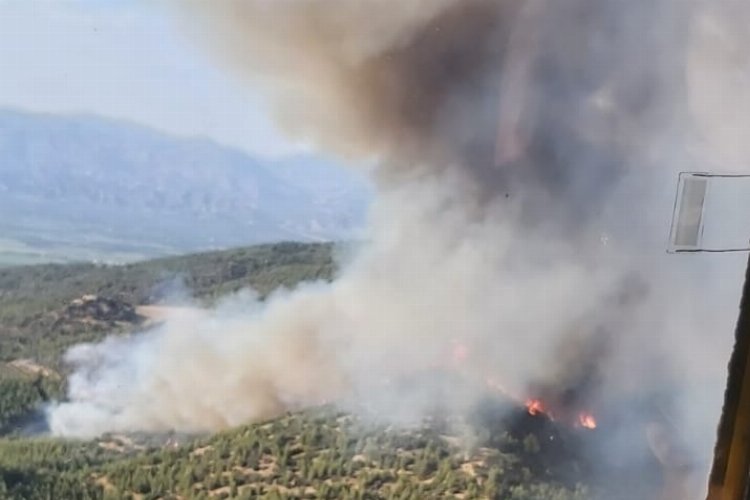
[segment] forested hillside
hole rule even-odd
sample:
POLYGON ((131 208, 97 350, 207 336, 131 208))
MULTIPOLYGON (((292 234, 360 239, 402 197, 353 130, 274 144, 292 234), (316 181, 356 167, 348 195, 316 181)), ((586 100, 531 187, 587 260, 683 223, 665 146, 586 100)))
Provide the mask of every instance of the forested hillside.
POLYGON ((124 265, 71 264, 52 264, 0 269, 0 360, 7 361, 21 357, 49 360, 55 357, 65 345, 100 337, 113 329, 127 329, 138 325, 137 317, 130 321, 79 321, 66 313, 73 301, 85 295, 94 295, 130 305, 155 304, 192 298, 205 303, 239 289, 250 287, 262 296, 279 287, 292 287, 301 281, 330 280, 334 273, 333 244, 279 243, 233 250, 159 259, 124 265))
POLYGON ((136 313, 136 305, 183 303, 187 300, 199 304, 209 304, 221 296, 248 287, 257 291, 261 297, 279 287, 292 287, 301 281, 330 280, 334 273, 333 248, 331 244, 280 243, 233 250, 166 258, 125 265, 51 264, 0 269, 0 429, 6 429, 44 401, 62 395, 66 367, 61 363, 61 356, 71 345, 103 339, 107 334, 132 332, 143 328, 145 318, 136 313))
POLYGON ((561 429, 543 415, 531 416, 525 409, 491 394, 471 421, 457 421, 448 416, 407 428, 395 428, 323 407, 229 430, 215 435, 106 435, 92 441, 68 441, 45 436, 44 402, 65 397, 66 367, 60 361, 61 352, 74 343, 100 339, 111 333, 128 333, 148 326, 136 305, 182 302, 187 296, 206 306, 225 294, 246 287, 254 287, 263 296, 279 286, 291 287, 304 280, 330 280, 336 272, 333 245, 284 243, 113 266, 85 264, 32 266, 0 270, 0 432, 0 498, 47 499, 267 498, 272 499, 337 498, 378 499, 469 498, 582 500, 591 496, 583 485, 588 465, 578 453, 582 443, 595 435, 579 429, 561 429))
POLYGON ((141 444, 126 436, 105 436, 94 442, 63 442, 44 438, 0 440, 0 465, 7 494, 15 498, 190 498, 349 499, 498 498, 514 500, 583 500, 589 497, 586 488, 566 480, 560 470, 550 470, 540 450, 541 430, 524 435, 521 428, 504 433, 501 440, 489 444, 478 442, 471 448, 441 433, 439 424, 399 430, 366 423, 328 408, 319 408, 252 425, 248 425, 212 436, 181 441, 166 435, 160 444, 141 444))

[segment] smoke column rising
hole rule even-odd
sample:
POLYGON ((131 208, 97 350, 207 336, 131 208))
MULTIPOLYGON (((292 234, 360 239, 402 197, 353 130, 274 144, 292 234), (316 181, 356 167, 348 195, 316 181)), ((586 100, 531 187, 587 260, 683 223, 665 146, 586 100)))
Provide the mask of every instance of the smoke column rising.
MULTIPOLYGON (((175 318, 157 332, 73 348, 67 357, 75 367, 69 399, 50 410, 51 428, 60 435, 85 435, 124 430, 213 430, 328 400, 363 403, 385 417, 417 418, 435 404, 430 386, 406 398, 387 388, 400 377, 445 365, 456 342, 466 346, 468 361, 462 369, 469 378, 499 380, 512 395, 563 381, 585 386, 585 400, 591 407, 668 386, 679 407, 679 429, 691 435, 692 452, 704 460, 710 452, 720 405, 741 274, 734 259, 667 257, 664 252, 677 170, 701 169, 748 121, 742 114, 726 115, 700 90, 728 81, 727 72, 747 72, 747 63, 728 58, 720 68, 715 56, 744 32, 728 21, 747 10, 738 3, 671 0, 462 0, 255 2, 224 1, 183 3, 179 8, 189 33, 212 48, 218 63, 225 65, 275 103, 280 123, 291 135, 356 163, 373 163, 378 195, 370 214, 369 239, 333 284, 310 284, 274 296, 262 304, 243 296, 190 320, 175 318), (721 136, 712 135, 718 114, 724 118, 721 136), (717 24, 725 44, 714 44, 717 24)), ((449 393, 448 403, 459 411, 469 408, 477 393, 449 393)), ((735 147, 729 154, 744 161, 746 153, 735 147)))

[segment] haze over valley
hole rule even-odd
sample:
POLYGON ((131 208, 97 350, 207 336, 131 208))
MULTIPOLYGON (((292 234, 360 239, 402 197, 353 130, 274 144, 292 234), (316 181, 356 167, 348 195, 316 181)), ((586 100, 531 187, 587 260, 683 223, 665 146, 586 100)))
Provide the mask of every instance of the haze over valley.
POLYGON ((317 241, 355 238, 363 225, 371 193, 368 182, 360 175, 312 154, 273 159, 256 158, 236 148, 224 147, 209 139, 173 137, 140 125, 93 116, 36 114, 0 109, 0 265, 51 261, 96 260, 116 262, 202 250, 278 241, 317 241))

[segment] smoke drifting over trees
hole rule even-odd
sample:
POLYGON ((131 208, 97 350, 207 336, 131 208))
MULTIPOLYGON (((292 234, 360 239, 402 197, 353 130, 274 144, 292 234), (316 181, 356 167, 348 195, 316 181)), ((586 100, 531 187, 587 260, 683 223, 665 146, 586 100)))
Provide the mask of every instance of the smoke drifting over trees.
MULTIPOLYGON (((531 388, 577 379, 584 388, 579 400, 594 409, 666 386, 676 402, 680 430, 693 432, 694 451, 707 454, 714 436, 738 288, 726 279, 736 262, 670 258, 664 252, 676 171, 700 168, 716 143, 707 124, 717 113, 696 89, 693 77, 710 61, 700 53, 712 39, 695 27, 706 21, 726 27, 723 37, 745 36, 729 24, 729 4, 708 8, 699 1, 533 0, 468 0, 246 2, 228 0, 181 5, 188 33, 210 45, 216 58, 276 104, 280 123, 297 139, 309 141, 356 164, 371 163, 379 194, 371 212, 370 238, 332 284, 315 284, 275 296, 262 305, 239 297, 205 317, 182 322, 178 317, 158 332, 74 349, 69 358, 77 368, 68 401, 50 410, 51 426, 59 434, 86 435, 110 430, 215 429, 325 400, 363 403, 383 416, 418 417, 434 405, 432 386, 400 398, 392 388, 398 378, 449 364, 451 347, 458 341, 468 353, 460 371, 476 381, 497 380, 513 396, 524 397, 531 388)), ((450 393, 449 402, 458 411, 469 408, 483 383, 475 392, 450 393)), ((747 75, 747 63, 739 61, 722 68, 747 75)), ((624 436, 613 432, 612 447, 626 452, 624 436)), ((713 79, 704 86, 727 81, 713 64, 713 79)), ((745 117, 735 116, 734 127, 746 130, 745 117)))

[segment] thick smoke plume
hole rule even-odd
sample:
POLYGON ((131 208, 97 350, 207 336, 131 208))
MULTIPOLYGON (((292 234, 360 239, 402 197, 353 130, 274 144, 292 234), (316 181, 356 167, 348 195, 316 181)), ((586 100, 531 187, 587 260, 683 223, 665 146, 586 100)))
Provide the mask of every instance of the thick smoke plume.
MULTIPOLYGON (((323 401, 350 403, 392 418, 416 418, 440 403, 467 410, 480 391, 440 392, 435 379, 405 394, 394 389, 402 378, 451 365, 480 386, 492 379, 517 398, 537 390, 562 405, 613 408, 614 403, 669 393, 677 429, 691 435, 689 445, 700 459, 707 459, 714 436, 739 287, 736 261, 672 257, 664 255, 676 172, 716 165, 720 158, 748 159, 734 136, 747 130, 747 116, 716 109, 720 102, 707 89, 724 88, 736 73, 747 75, 747 61, 735 59, 745 33, 737 19, 748 10, 741 3, 674 0, 464 0, 245 2, 227 0, 188 3, 186 30, 212 47, 217 58, 276 104, 280 123, 295 139, 311 142, 356 164, 371 164, 379 195, 371 211, 370 238, 332 284, 309 284, 259 303, 242 297, 187 322, 176 317, 158 332, 74 348, 67 356, 77 369, 71 381, 70 401, 51 409, 52 430, 63 435, 89 435, 116 430, 213 430, 323 401), (456 344, 465 362, 454 364, 456 344)), ((612 432, 612 455, 627 453, 630 436, 612 432)))

